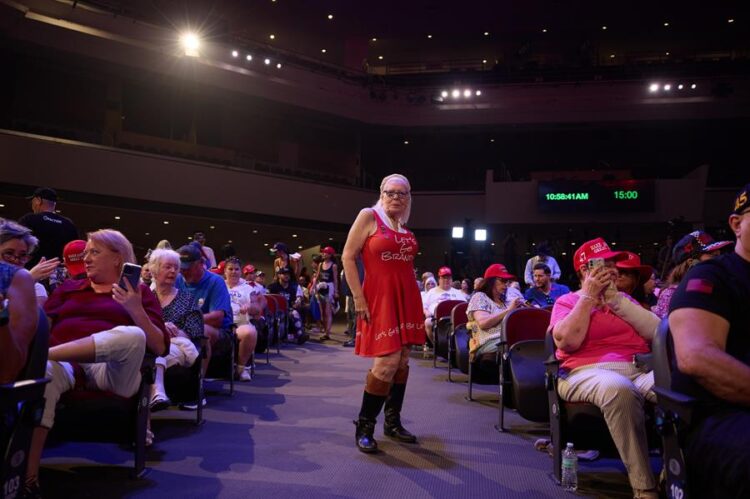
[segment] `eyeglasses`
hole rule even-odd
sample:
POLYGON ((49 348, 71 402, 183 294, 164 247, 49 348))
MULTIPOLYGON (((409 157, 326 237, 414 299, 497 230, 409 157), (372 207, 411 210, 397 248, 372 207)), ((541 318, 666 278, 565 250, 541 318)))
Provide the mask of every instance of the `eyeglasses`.
POLYGON ((1 252, 2 260, 9 262, 16 262, 20 264, 24 263, 30 259, 30 255, 27 253, 16 254, 13 250, 9 249, 1 252))
POLYGON ((383 191, 383 195, 384 194, 390 199, 395 199, 406 198, 410 197, 410 192, 406 191, 383 191))

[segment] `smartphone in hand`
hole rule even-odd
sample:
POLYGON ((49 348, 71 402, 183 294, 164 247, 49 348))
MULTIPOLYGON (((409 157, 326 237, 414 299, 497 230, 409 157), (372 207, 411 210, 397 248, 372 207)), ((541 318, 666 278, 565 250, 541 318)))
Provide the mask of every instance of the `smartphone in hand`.
POLYGON ((138 287, 140 280, 141 270, 141 266, 129 263, 125 263, 123 267, 122 273, 118 285, 127 291, 127 287, 124 280, 128 280, 135 291, 138 287))

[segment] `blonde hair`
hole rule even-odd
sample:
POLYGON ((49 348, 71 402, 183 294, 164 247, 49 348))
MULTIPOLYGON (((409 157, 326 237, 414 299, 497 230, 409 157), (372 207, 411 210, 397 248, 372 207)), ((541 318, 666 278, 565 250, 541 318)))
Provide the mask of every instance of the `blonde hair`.
POLYGON ((87 238, 88 240, 106 247, 110 250, 120 255, 122 259, 118 268, 118 272, 122 272, 124 263, 137 263, 132 245, 122 233, 113 229, 100 229, 100 230, 88 233, 87 238))
POLYGON ((148 264, 154 276, 158 273, 162 263, 165 260, 169 262, 176 263, 179 268, 180 262, 180 254, 171 249, 156 249, 151 252, 148 264))
MULTIPOLYGON (((380 196, 377 202, 373 207, 373 208, 378 214, 382 218, 386 217, 382 201, 384 190, 388 182, 393 181, 397 181, 403 183, 407 188, 410 193, 411 191, 411 187, 407 178, 400 174, 392 174, 383 178, 380 185, 380 196)), ((403 214, 399 219, 399 222, 402 226, 408 224, 411 208, 411 198, 410 194, 407 198, 408 202, 403 214)))
POLYGON ((667 281, 668 285, 678 285, 686 275, 689 269, 697 263, 698 263, 698 259, 689 258, 689 259, 675 266, 670 272, 668 276, 667 281))

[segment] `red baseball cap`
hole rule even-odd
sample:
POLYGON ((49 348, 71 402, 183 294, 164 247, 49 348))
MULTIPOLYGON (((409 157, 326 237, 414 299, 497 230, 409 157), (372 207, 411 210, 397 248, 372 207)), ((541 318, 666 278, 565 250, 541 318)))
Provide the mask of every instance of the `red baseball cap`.
POLYGON ((226 265, 226 262, 227 261, 223 260, 218 263, 217 267, 210 269, 210 272, 214 273, 218 275, 224 275, 224 273, 226 265))
POLYGON ((331 255, 335 255, 335 250, 333 247, 329 246, 325 247, 320 251, 323 253, 331 255))
POLYGON ((486 279, 493 277, 501 278, 506 279, 516 279, 515 275, 509 273, 507 269, 503 264, 496 263, 490 265, 486 270, 483 277, 486 279))
POLYGON ((439 269, 438 274, 439 277, 448 276, 452 276, 452 272, 450 268, 446 266, 444 266, 439 269))
POLYGON ((646 282, 651 277, 653 270, 651 266, 642 264, 640 257, 635 253, 628 251, 624 251, 626 258, 615 263, 615 266, 619 269, 639 272, 639 282, 646 282))
POLYGON ((252 264, 248 264, 244 266, 242 270, 243 275, 255 273, 256 269, 252 264))
POLYGON ((578 270, 585 265, 593 258, 600 258, 618 261, 627 258, 627 254, 620 252, 612 251, 606 242, 601 238, 596 238, 582 244, 576 251, 573 257, 575 269, 578 270))
POLYGON ((86 241, 80 240, 72 240, 64 246, 63 253, 64 264, 70 276, 76 276, 85 273, 84 254, 86 243, 86 241))

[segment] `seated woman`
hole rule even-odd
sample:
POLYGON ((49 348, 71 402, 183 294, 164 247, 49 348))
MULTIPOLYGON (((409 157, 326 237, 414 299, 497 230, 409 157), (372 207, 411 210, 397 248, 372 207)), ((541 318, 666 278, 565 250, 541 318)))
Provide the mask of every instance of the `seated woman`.
POLYGON ((468 326, 472 335, 472 346, 470 353, 477 357, 497 352, 497 346, 502 336, 502 322, 507 314, 519 307, 525 306, 522 298, 507 299, 506 294, 509 281, 514 280, 515 276, 507 272, 506 268, 500 264, 492 264, 486 270, 480 286, 475 291, 470 300, 467 308, 468 326))
POLYGON ((240 381, 250 381, 252 378, 247 365, 253 354, 257 341, 257 330, 250 322, 250 317, 257 317, 262 311, 259 302, 258 292, 246 283, 240 281, 242 264, 237 257, 230 257, 225 263, 224 277, 230 298, 233 315, 233 322, 238 325, 236 332, 239 343, 239 348, 235 376, 240 381))
POLYGON ((157 357, 155 382, 152 386, 151 403, 151 411, 166 409, 171 404, 165 390, 164 377, 166 369, 176 365, 187 367, 192 366, 198 357, 199 353, 195 345, 203 335, 204 328, 202 314, 195 299, 189 291, 177 289, 175 285, 180 267, 180 255, 172 249, 156 249, 150 253, 149 265, 155 286, 155 292, 161 306, 166 329, 170 337, 170 353, 163 357, 157 357))
POLYGON ((37 478, 41 455, 49 429, 53 426, 56 406, 61 394, 74 388, 77 383, 83 382, 87 388, 109 391, 123 397, 130 397, 136 393, 141 381, 140 369, 146 349, 157 355, 166 355, 169 351, 170 339, 163 321, 161 308, 154 294, 143 284, 134 289, 126 278, 123 289, 118 283, 125 262, 135 263, 132 245, 119 231, 104 229, 88 234, 84 260, 87 278, 80 280, 68 280, 56 288, 45 305, 45 311, 51 321, 49 358, 46 375, 52 380, 46 385, 45 394, 46 401, 40 426, 34 430, 28 461, 27 488, 33 492, 38 489, 37 478))
POLYGON ((644 284, 650 280, 653 271, 652 267, 645 265, 641 265, 640 257, 636 254, 628 251, 624 251, 625 258, 615 263, 618 274, 615 284, 618 291, 628 294, 646 309, 650 311, 650 307, 647 302, 644 284))
POLYGON ((0 261, 0 350, 3 359, 0 363, 0 384, 14 382, 26 363, 29 349, 36 330, 39 316, 34 293, 34 282, 30 274, 21 267, 0 261))
POLYGON ((674 247, 672 259, 675 265, 668 275, 667 282, 667 287, 663 289, 659 295, 657 303, 651 310, 662 319, 669 314, 669 307, 672 297, 686 274, 697 263, 714 258, 720 254, 720 250, 731 245, 731 241, 716 241, 708 233, 701 231, 694 231, 680 239, 674 247))
POLYGON ((600 408, 625 466, 636 498, 657 498, 656 483, 649 463, 644 411, 644 400, 655 401, 653 372, 643 372, 633 364, 633 355, 647 352, 659 321, 657 317, 637 304, 628 296, 615 290, 614 283, 617 278, 615 262, 627 257, 622 253, 612 251, 603 239, 597 238, 582 245, 574 254, 574 265, 581 281, 581 291, 561 296, 554 304, 550 325, 557 351, 556 356, 561 362, 558 392, 565 401, 592 403, 600 408))
MULTIPOLYGON (((10 220, 0 218, 0 258, 8 264, 23 267, 30 259, 38 244, 38 239, 32 235, 31 229, 10 220)), ((43 257, 29 272, 35 282, 34 287, 38 306, 43 306, 48 296, 45 287, 39 282, 49 278, 55 272, 60 261, 56 258, 47 260, 43 257)))

